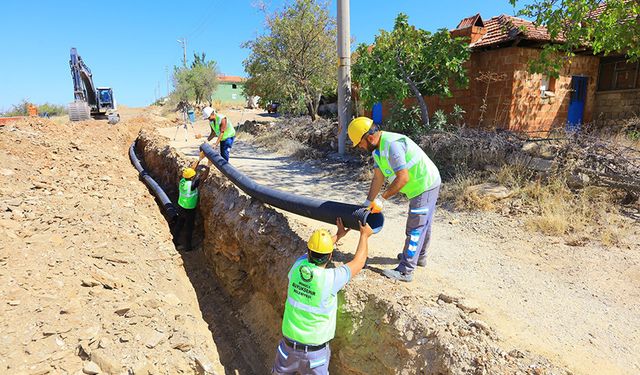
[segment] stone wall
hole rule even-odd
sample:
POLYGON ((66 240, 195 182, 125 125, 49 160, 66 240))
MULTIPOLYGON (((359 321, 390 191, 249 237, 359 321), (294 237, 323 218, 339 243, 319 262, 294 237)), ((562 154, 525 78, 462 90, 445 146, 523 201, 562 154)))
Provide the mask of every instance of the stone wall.
POLYGON ((602 91, 595 93, 595 101, 594 120, 601 121, 617 121, 640 116, 640 89, 634 90, 602 91))

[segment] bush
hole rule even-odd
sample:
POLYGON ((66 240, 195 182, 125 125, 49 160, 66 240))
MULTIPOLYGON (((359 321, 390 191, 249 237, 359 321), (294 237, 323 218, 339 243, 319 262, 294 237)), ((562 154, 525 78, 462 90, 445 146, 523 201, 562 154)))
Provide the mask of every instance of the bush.
POLYGON ((398 104, 392 105, 390 115, 384 122, 384 128, 389 131, 400 133, 412 137, 424 132, 424 128, 420 124, 420 111, 418 107, 411 107, 407 108, 399 102, 398 104))
MULTIPOLYGON (((66 114, 67 111, 65 106, 47 103, 45 103, 40 105, 36 105, 39 114, 43 114, 46 113, 50 116, 58 116, 66 114)), ((20 103, 12 105, 11 109, 0 114, 0 115, 9 117, 16 116, 28 116, 28 106, 31 104, 24 98, 20 103)))
POLYGON ((40 114, 42 114, 46 113, 50 116, 59 116, 64 115, 67 113, 67 109, 65 106, 61 105, 52 104, 48 103, 43 103, 45 104, 39 105, 37 106, 39 115, 40 114))

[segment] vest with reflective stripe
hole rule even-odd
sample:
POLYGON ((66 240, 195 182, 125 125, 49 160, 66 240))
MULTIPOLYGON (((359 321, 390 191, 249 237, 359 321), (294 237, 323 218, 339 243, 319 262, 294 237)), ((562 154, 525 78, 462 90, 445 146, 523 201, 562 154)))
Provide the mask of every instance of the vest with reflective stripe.
POLYGON ((215 132, 216 136, 220 136, 220 126, 223 118, 227 118, 227 125, 226 129, 221 138, 221 142, 231 137, 235 136, 235 130, 230 120, 224 115, 216 114, 215 119, 210 121, 210 125, 214 132, 215 132))
POLYGON ((295 263, 289 273, 289 282, 288 293, 283 320, 282 329, 283 335, 290 339, 306 345, 319 345, 327 342, 334 338, 336 326, 337 297, 331 294, 332 278, 328 276, 327 270, 310 263, 306 257, 301 257, 295 263))
POLYGON ((403 142, 406 146, 405 160, 407 169, 409 174, 409 180, 406 184, 400 191, 406 195, 409 200, 436 186, 440 183, 440 177, 438 169, 435 165, 418 145, 409 138, 401 134, 383 131, 381 134, 379 148, 373 152, 373 156, 384 177, 391 181, 395 178, 395 173, 389 163, 389 153, 391 142, 403 142))
POLYGON ((178 204, 182 207, 186 209, 192 209, 196 207, 198 199, 198 189, 191 190, 192 180, 187 180, 183 178, 180 182, 179 187, 179 195, 178 204))

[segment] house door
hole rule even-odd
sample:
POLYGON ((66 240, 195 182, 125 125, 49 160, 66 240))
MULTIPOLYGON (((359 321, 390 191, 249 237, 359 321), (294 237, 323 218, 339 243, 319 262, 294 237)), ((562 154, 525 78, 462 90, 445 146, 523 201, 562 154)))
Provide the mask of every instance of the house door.
POLYGON ((588 77, 576 76, 572 76, 571 87, 572 88, 567 120, 567 130, 571 131, 575 131, 579 130, 581 125, 583 122, 583 117, 586 98, 588 77))

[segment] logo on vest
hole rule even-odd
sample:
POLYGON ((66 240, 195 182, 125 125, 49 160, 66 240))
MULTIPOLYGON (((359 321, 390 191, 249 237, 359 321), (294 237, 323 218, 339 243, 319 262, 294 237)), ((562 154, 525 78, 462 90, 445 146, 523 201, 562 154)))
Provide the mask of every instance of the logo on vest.
POLYGON ((313 278, 313 274, 312 270, 308 267, 307 266, 303 266, 299 268, 300 275, 303 281, 307 282, 311 282, 313 278))

